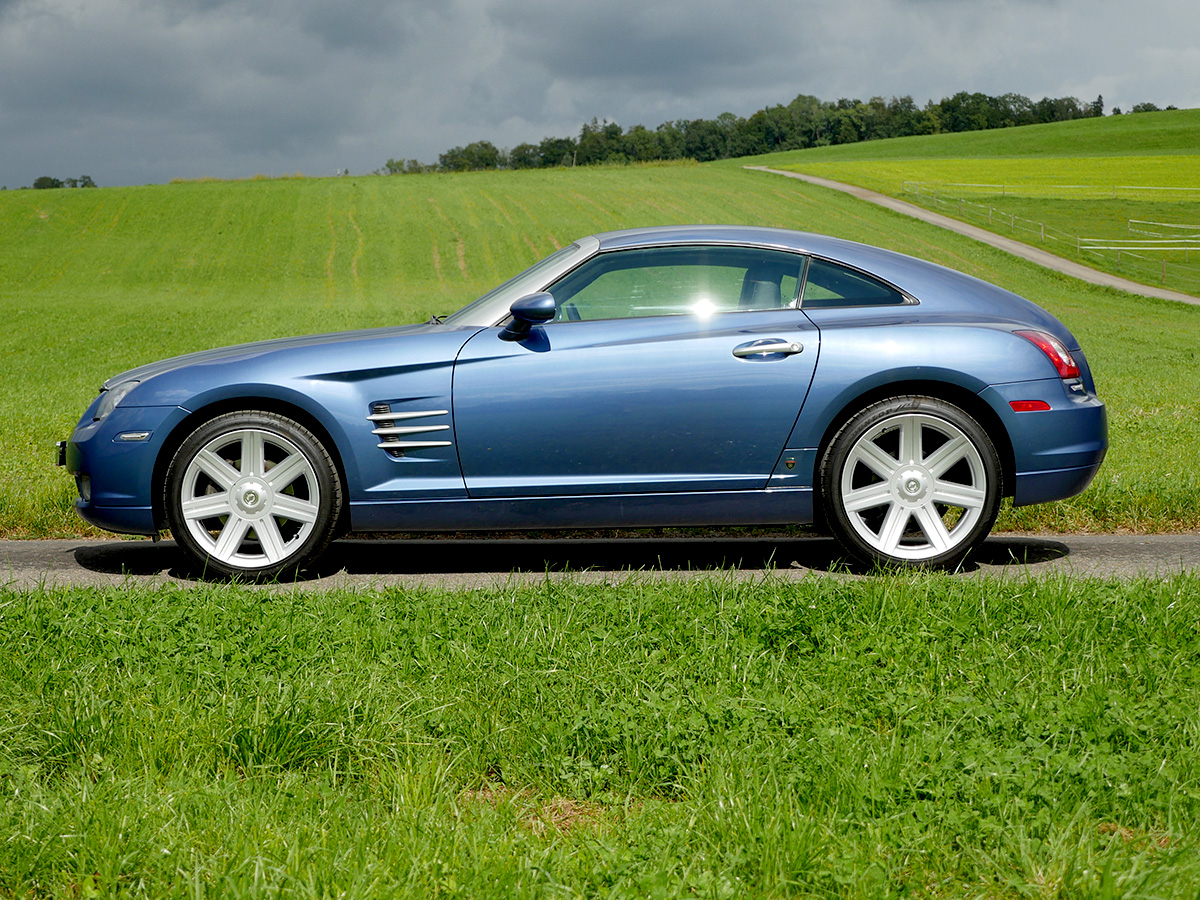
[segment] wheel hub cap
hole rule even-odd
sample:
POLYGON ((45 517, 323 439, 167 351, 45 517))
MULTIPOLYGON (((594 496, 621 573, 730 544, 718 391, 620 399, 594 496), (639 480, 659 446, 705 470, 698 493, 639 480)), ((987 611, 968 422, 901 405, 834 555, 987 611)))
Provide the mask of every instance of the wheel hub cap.
POLYGON ((897 500, 908 506, 919 506, 925 502, 930 492, 930 486, 933 480, 925 470, 917 467, 906 467, 896 474, 895 484, 897 500))
POLYGON ((263 480, 254 477, 244 479, 235 484, 231 491, 231 505, 247 518, 260 518, 270 509, 272 500, 271 489, 263 480))

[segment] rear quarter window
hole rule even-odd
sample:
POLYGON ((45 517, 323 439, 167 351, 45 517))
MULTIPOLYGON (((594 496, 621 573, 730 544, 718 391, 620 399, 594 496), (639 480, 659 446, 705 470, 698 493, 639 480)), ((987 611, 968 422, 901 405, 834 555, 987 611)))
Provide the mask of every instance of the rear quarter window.
POLYGON ((813 258, 807 269, 801 303, 802 308, 820 308, 854 306, 875 306, 902 305, 908 302, 906 296, 886 283, 858 271, 824 260, 813 258))

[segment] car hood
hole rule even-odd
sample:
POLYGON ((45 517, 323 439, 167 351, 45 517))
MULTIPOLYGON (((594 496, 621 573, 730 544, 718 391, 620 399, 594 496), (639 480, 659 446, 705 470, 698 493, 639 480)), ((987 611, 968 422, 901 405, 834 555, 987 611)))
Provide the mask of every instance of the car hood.
POLYGON ((105 381, 101 390, 107 390, 120 383, 131 381, 143 382, 155 376, 190 366, 249 359, 272 352, 331 344, 395 337, 411 334, 427 333, 440 328, 432 324, 417 324, 413 325, 387 327, 282 338, 229 346, 196 352, 169 358, 150 363, 116 374, 105 381))

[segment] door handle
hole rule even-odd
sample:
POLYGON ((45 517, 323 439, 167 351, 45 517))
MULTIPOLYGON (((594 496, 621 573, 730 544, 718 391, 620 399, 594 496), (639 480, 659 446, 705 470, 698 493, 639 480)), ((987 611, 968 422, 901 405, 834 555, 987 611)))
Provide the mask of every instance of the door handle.
POLYGON ((733 356, 742 359, 765 359, 771 356, 788 356, 800 353, 804 349, 802 343, 775 338, 773 339, 763 339, 739 345, 733 349, 733 356))

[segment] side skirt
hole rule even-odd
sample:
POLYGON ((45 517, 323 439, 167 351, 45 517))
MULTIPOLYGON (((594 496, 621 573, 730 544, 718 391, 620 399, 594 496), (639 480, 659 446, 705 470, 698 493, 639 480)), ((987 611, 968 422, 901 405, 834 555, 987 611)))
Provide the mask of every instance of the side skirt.
POLYGON ((813 493, 811 487, 769 490, 554 497, 353 502, 349 505, 352 532, 534 530, 564 528, 731 526, 809 524, 813 521, 813 493))

